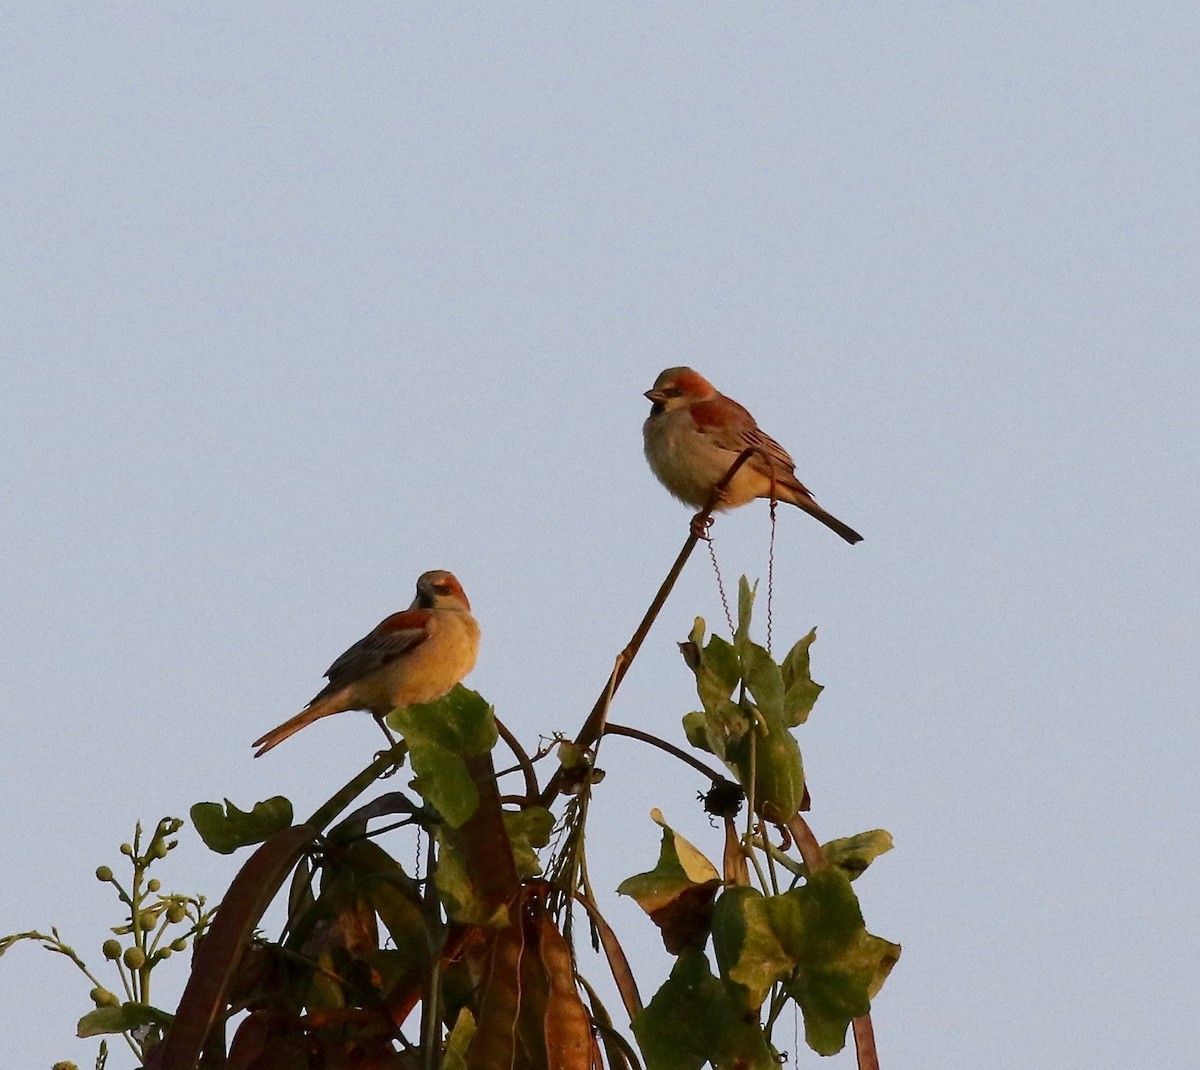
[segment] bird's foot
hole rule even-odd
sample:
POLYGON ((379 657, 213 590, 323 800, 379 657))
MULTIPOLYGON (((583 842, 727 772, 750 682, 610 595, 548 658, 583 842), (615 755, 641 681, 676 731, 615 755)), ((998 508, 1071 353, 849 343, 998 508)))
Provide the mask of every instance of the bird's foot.
POLYGON ((375 722, 384 734, 388 744, 387 748, 375 753, 376 762, 388 755, 393 755, 393 765, 380 775, 381 778, 386 778, 395 774, 402 766, 407 749, 401 746, 402 741, 398 740, 388 727, 386 723, 386 715, 373 715, 375 722))
POLYGON ((391 763, 384 771, 379 774, 379 779, 387 779, 399 772, 403 765, 406 749, 397 750, 393 747, 376 752, 374 757, 376 761, 390 757, 391 763))
POLYGON ((696 514, 692 519, 690 526, 691 533, 698 539, 707 542, 711 542, 711 536, 707 533, 714 519, 711 515, 706 515, 702 512, 696 514))

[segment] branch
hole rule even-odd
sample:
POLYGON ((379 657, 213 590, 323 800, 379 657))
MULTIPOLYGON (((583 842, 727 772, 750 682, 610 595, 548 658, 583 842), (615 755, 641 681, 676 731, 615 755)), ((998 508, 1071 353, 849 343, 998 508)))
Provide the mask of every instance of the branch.
POLYGON ((710 769, 696 758, 680 748, 653 735, 634 728, 609 722, 604 726, 603 733, 629 737, 656 747, 670 754, 689 765, 710 779, 714 785, 725 781, 726 777, 710 769))
MULTIPOLYGON (((723 478, 716 484, 703 509, 692 521, 692 529, 680 552, 641 622, 619 657, 616 671, 606 685, 575 740, 575 744, 582 747, 590 747, 600 735, 606 709, 670 594, 699 539, 696 533, 710 518, 713 511, 723 498, 725 491, 738 471, 758 450, 752 447, 742 451, 736 458, 723 478)), ((538 800, 540 805, 547 806, 557 794, 561 780, 560 771, 553 776, 538 800)))

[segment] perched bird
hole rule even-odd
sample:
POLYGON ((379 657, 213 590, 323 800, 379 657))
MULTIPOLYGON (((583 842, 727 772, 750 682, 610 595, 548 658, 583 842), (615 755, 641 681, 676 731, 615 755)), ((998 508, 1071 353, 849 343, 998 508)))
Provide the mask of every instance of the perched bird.
POLYGON ((792 458, 776 441, 761 430, 750 413, 737 402, 717 391, 703 376, 688 367, 677 367, 664 370, 646 395, 653 405, 643 427, 645 455, 655 476, 677 499, 702 510, 717 483, 723 478, 739 454, 748 448, 757 450, 738 471, 715 508, 726 509, 741 506, 756 498, 771 498, 790 503, 812 515, 849 543, 858 543, 863 537, 820 507, 796 477, 792 458))
POLYGON ((407 610, 390 615, 336 659, 325 674, 329 682, 301 712, 256 740, 256 758, 312 722, 332 714, 350 710, 368 710, 383 727, 383 718, 394 708, 431 702, 447 693, 474 667, 481 633, 459 581, 448 571, 436 570, 423 573, 416 582, 416 598, 407 610))

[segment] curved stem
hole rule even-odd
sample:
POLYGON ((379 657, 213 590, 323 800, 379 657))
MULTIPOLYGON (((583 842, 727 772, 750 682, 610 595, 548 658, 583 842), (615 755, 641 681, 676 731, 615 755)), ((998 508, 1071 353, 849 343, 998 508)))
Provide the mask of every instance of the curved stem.
POLYGON ((658 748, 686 763, 710 779, 714 785, 722 782, 727 779, 722 775, 710 769, 700 761, 682 749, 649 733, 630 727, 610 722, 604 726, 604 734, 610 734, 632 738, 658 748))
POLYGON ((537 797, 539 791, 536 775, 530 757, 517 738, 503 723, 499 718, 494 718, 498 733, 512 752, 518 763, 518 767, 524 776, 526 791, 526 798, 531 799, 537 797))

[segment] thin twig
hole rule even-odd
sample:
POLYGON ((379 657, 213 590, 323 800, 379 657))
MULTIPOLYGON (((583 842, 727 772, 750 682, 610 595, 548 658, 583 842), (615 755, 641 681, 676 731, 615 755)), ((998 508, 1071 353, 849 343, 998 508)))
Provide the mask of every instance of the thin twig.
POLYGON ((533 800, 538 794, 538 785, 536 775, 530 757, 517 738, 498 718, 494 718, 498 733, 512 752, 525 779, 526 791, 526 797, 533 800))
MULTIPOLYGON (((623 651, 618 670, 606 684, 600 696, 574 741, 577 746, 589 747, 598 738, 607 707, 662 609, 699 539, 696 530, 690 530, 689 535, 641 622, 623 651)), ((692 529, 701 528, 723 496, 731 481, 738 471, 758 450, 750 447, 740 453, 722 479, 714 488, 704 508, 693 521, 692 529)), ((547 806, 557 794, 561 779, 561 769, 551 780, 538 798, 540 805, 547 806)))
POLYGON ((653 735, 631 727, 609 722, 604 726, 604 734, 610 734, 632 738, 656 747, 683 761, 710 779, 714 785, 727 780, 723 775, 712 770, 693 756, 679 748, 653 735))

